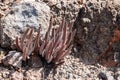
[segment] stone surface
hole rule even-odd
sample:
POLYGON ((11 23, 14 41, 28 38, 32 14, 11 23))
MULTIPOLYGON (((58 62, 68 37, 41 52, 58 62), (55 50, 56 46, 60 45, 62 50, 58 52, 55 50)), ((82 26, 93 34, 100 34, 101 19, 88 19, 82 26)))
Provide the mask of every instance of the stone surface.
POLYGON ((2 60, 2 64, 3 62, 4 66, 8 66, 21 67, 22 63, 22 53, 20 52, 13 51, 9 51, 9 52, 2 60))
POLYGON ((29 62, 28 62, 30 67, 35 68, 39 68, 43 67, 41 59, 39 55, 31 55, 30 58, 29 62))
POLYGON ((63 17, 65 16, 67 18, 64 18, 68 21, 74 21, 76 18, 79 11, 80 5, 78 2, 78 0, 43 0, 43 2, 45 2, 51 9, 51 13, 54 19, 53 21, 53 25, 56 26, 60 24, 63 17))
MULTIPOLYGON (((119 4, 118 0, 114 0, 114 8, 112 3, 112 5, 111 6, 111 2, 103 2, 107 0, 90 0, 95 2, 92 4, 85 0, 83 0, 86 5, 87 3, 87 8, 88 9, 84 8, 83 9, 82 15, 84 12, 84 15, 80 16, 76 19, 75 26, 77 29, 77 36, 75 36, 79 38, 76 38, 77 46, 78 49, 74 49, 74 51, 77 53, 74 53, 71 55, 65 57, 65 63, 57 68, 56 71, 49 71, 49 68, 40 68, 32 68, 30 67, 22 68, 22 71, 18 72, 14 71, 16 69, 9 67, 11 66, 5 67, 3 68, 1 64, 0 65, 0 80, 8 80, 12 79, 19 80, 19 79, 24 80, 102 80, 98 77, 99 73, 103 72, 106 76, 108 80, 120 80, 120 69, 119 67, 109 68, 104 67, 98 64, 92 65, 88 65, 82 62, 81 61, 79 57, 80 56, 87 62, 85 63, 91 62, 95 60, 94 57, 95 57, 105 49, 107 48, 107 43, 108 43, 110 38, 113 31, 116 27, 110 26, 111 24, 115 26, 120 23, 120 13, 119 4), (102 41, 101 40, 101 39, 105 39, 107 38, 109 40, 102 41), (96 5, 97 1, 104 1, 97 4, 96 5), (107 4, 109 5, 106 9, 105 5, 107 4), (111 18, 111 14, 114 14, 113 18, 112 16, 111 18), (117 13, 117 18, 116 15, 116 11, 117 13), (110 8, 109 10, 107 9, 110 8), (107 28, 109 27, 110 29, 107 28), (103 32, 106 31, 105 33, 103 32), (99 37, 98 35, 99 33, 99 37), (96 38, 97 36, 97 40, 96 38)), ((61 7, 61 2, 64 2, 65 5, 68 5, 66 8, 69 10, 65 13, 69 15, 68 16, 72 14, 72 18, 67 17, 67 20, 74 20, 77 15, 77 11, 80 9, 79 5, 77 1, 82 1, 80 0, 35 0, 38 1, 43 1, 50 6, 51 10, 52 15, 53 13, 54 21, 54 25, 58 25, 60 23, 61 19, 64 9, 64 7, 61 7), (79 6, 75 9, 75 11, 74 13, 74 6, 75 6, 79 6), (75 2, 77 2, 77 4, 72 4, 75 2), (72 7, 68 8, 70 5, 72 5, 72 7), (73 11, 69 13, 69 11, 73 11)), ((116 56, 120 53, 119 48, 116 49, 116 43, 115 46, 113 50, 117 51, 115 52, 116 56)), ((12 32, 16 31, 14 30, 10 27, 12 32)), ((81 15, 81 12, 79 12, 79 15, 81 15)), ((35 67, 38 67, 38 65, 35 65, 35 67)), ((8 35, 5 32, 6 36, 8 35)), ((14 28, 17 30, 20 30, 18 29, 14 28)), ((7 40, 9 39, 4 39, 7 40)))
POLYGON ((4 58, 6 53, 5 50, 4 50, 0 48, 0 63, 2 63, 2 59, 4 58))
POLYGON ((22 73, 20 72, 14 71, 16 72, 13 72, 10 76, 10 80, 23 80, 24 77, 22 73))
POLYGON ((55 71, 51 70, 48 68, 42 67, 44 68, 29 68, 31 67, 22 68, 21 71, 18 72, 13 69, 14 68, 9 69, 1 67, 0 68, 0 79, 3 80, 9 80, 13 79, 22 80, 62 80, 60 79, 65 80, 101 80, 101 77, 104 78, 107 78, 109 80, 115 80, 120 79, 120 68, 114 67, 116 68, 107 68, 102 66, 98 64, 94 65, 87 65, 80 61, 79 58, 76 58, 71 55, 67 56, 66 55, 65 62, 65 63, 57 68, 55 71), (99 75, 102 77, 97 76, 100 74, 102 75, 99 75), (101 74, 102 72, 104 74, 101 74))
MULTIPOLYGON (((116 4, 115 2, 111 0, 112 1, 100 0, 88 0, 85 4, 85 8, 84 6, 79 10, 78 17, 76 19, 74 27, 78 30, 77 31, 75 38, 75 42, 76 42, 78 47, 79 47, 78 51, 79 51, 78 57, 82 57, 81 58, 85 63, 90 64, 95 62, 97 56, 101 53, 107 49, 109 41, 110 41, 113 34, 113 31, 118 27, 120 27, 120 4, 116 4)), ((114 47, 113 51, 118 52, 120 52, 120 46, 118 42, 117 45, 115 43, 115 49, 114 47)))
POLYGON ((12 46, 13 42, 14 39, 15 41, 15 37, 20 35, 25 29, 25 27, 33 27, 35 30, 39 28, 37 27, 41 27, 41 32, 42 34, 40 35, 44 34, 47 29, 47 28, 49 24, 50 14, 50 10, 49 6, 48 6, 43 2, 23 2, 19 3, 13 3, 13 5, 11 7, 10 12, 3 17, 1 19, 1 26, 4 27, 3 30, 4 37, 3 35, 1 45, 3 47, 8 47, 12 46))
MULTIPOLYGON (((32 68, 34 69, 29 69, 29 70, 25 72, 25 78, 28 80, 42 80, 42 76, 41 78, 42 74, 42 69, 38 68, 39 69, 36 69, 32 68)), ((44 80, 44 79, 43 78, 43 80, 44 80)))

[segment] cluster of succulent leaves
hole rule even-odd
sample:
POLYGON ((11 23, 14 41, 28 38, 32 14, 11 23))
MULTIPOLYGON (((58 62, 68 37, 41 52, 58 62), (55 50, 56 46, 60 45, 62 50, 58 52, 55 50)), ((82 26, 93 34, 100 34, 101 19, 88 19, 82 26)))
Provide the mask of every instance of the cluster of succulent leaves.
POLYGON ((16 45, 17 49, 23 53, 22 56, 23 56, 23 60, 26 61, 30 55, 38 53, 36 54, 38 54, 43 57, 46 61, 48 63, 55 63, 53 64, 58 65, 64 63, 64 62, 63 58, 67 55, 71 53, 71 50, 73 45, 71 45, 71 41, 73 40, 76 30, 72 31, 73 23, 69 23, 69 25, 65 20, 65 18, 63 18, 62 22, 58 28, 52 28, 52 17, 50 20, 50 23, 47 31, 43 39, 41 39, 40 34, 40 27, 37 34, 35 38, 33 38, 34 29, 32 28, 28 28, 20 38, 16 37, 16 45))

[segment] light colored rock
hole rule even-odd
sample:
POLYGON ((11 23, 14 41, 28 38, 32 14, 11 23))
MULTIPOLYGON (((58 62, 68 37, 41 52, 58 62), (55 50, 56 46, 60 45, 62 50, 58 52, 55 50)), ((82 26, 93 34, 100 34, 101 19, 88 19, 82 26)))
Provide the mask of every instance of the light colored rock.
POLYGON ((1 21, 2 21, 1 25, 4 27, 3 30, 4 36, 2 38, 1 46, 4 47, 8 47, 12 45, 13 44, 13 40, 15 40, 15 37, 18 36, 24 31, 26 27, 33 27, 35 30, 39 28, 40 26, 41 28, 41 35, 43 35, 47 29, 49 25, 50 14, 50 10, 49 6, 48 6, 43 2, 23 2, 25 3, 13 4, 13 6, 11 8, 10 12, 4 17, 2 17, 1 21))
POLYGON ((10 80, 23 80, 24 77, 22 73, 20 72, 19 72, 16 71, 12 73, 10 77, 10 80))
POLYGON ((4 66, 10 66, 19 67, 17 68, 21 67, 22 63, 22 53, 21 52, 11 51, 2 59, 2 64, 3 62, 4 66))
POLYGON ((31 69, 25 72, 26 77, 25 75, 25 77, 29 80, 41 80, 43 78, 42 75, 42 69, 38 69, 40 68, 36 69, 31 69))

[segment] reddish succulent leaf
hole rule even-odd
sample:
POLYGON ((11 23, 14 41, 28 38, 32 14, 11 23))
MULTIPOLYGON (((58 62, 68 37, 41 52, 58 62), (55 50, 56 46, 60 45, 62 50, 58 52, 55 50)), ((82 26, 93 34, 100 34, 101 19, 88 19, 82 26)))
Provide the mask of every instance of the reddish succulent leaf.
POLYGON ((37 49, 37 51, 40 46, 39 42, 40 38, 40 27, 39 27, 37 36, 36 37, 34 43, 34 47, 33 45, 34 49, 37 49))
POLYGON ((50 37, 50 31, 52 27, 52 16, 50 19, 50 23, 47 31, 45 36, 45 40, 48 41, 50 37))
POLYGON ((29 27, 24 33, 19 42, 18 37, 16 37, 16 45, 17 49, 23 52, 23 60, 27 60, 25 59, 32 53, 34 49, 33 44, 33 34, 34 30, 33 29, 29 29, 29 27), (28 34, 28 32, 29 32, 29 33, 28 34))
POLYGON ((23 60, 26 61, 28 48, 26 46, 23 51, 23 60))
POLYGON ((39 54, 42 55, 42 52, 45 46, 45 43, 47 42, 43 41, 42 44, 39 49, 39 54))
POLYGON ((48 61, 47 59, 47 63, 48 63, 52 62, 53 58, 52 54, 51 56, 50 54, 48 61))
POLYGON ((29 49, 27 53, 27 56, 31 55, 35 49, 33 46, 33 44, 35 43, 31 42, 28 48, 29 49))
POLYGON ((61 59, 66 55, 70 53, 72 48, 72 44, 67 50, 64 50, 59 53, 58 54, 55 59, 55 62, 57 62, 61 59))
POLYGON ((52 48, 53 40, 49 41, 50 42, 46 45, 45 52, 47 54, 44 54, 47 61, 48 55, 51 53, 49 52, 52 48))
POLYGON ((30 29, 30 34, 28 35, 28 39, 26 43, 26 47, 29 47, 32 41, 33 35, 33 30, 34 32, 33 28, 31 31, 30 29))
POLYGON ((21 47, 17 36, 15 42, 16 40, 16 46, 19 51, 21 50, 21 47))
POLYGON ((61 41, 57 47, 54 47, 52 55, 53 55, 54 58, 56 56, 58 51, 64 46, 60 45, 63 43, 61 41))
POLYGON ((66 45, 68 45, 69 46, 74 37, 74 36, 76 32, 76 30, 74 30, 72 34, 70 34, 68 39, 66 43, 66 45))
POLYGON ((66 56, 66 55, 70 54, 73 46, 72 44, 66 51, 65 49, 65 52, 62 56, 61 58, 66 56))
POLYGON ((67 36, 67 29, 68 25, 67 22, 64 28, 63 35, 63 42, 64 40, 63 44, 67 43, 66 42, 67 36))
POLYGON ((26 36, 27 36, 27 34, 30 29, 28 27, 27 29, 24 33, 20 41, 21 45, 21 49, 24 48, 22 47, 26 36))

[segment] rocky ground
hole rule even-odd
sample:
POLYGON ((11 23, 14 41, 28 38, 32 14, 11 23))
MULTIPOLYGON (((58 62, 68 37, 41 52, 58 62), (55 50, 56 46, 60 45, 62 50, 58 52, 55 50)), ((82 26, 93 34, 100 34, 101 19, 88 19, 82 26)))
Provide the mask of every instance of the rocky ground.
POLYGON ((51 70, 50 72, 48 68, 42 69, 44 68, 22 68, 22 70, 18 71, 17 72, 14 68, 10 68, 1 66, 0 69, 0 80, 120 80, 120 68, 115 67, 113 68, 107 68, 102 66, 98 64, 92 65, 87 65, 80 61, 79 58, 75 58, 71 55, 70 55, 65 58, 65 63, 57 68, 56 71, 51 70))
MULTIPOLYGON (((0 26, 0 80, 120 80, 120 67, 107 67, 100 65, 97 61, 95 64, 96 56, 97 56, 107 48, 109 42, 112 37, 113 31, 117 28, 115 27, 120 25, 120 10, 119 6, 120 1, 118 0, 112 0, 108 1, 104 0, 84 0, 81 2, 82 0, 13 0, 0 0, 0 2, 5 1, 4 3, 0 3, 0 15, 2 26, 5 28, 2 32, 0 26), (48 66, 47 67, 43 66, 40 68, 26 67, 18 68, 10 66, 3 66, 3 64, 1 64, 1 59, 5 57, 5 56, 9 51, 10 50, 14 50, 15 47, 14 44, 15 37, 21 35, 21 34, 24 30, 22 29, 26 29, 26 24, 28 28, 32 26, 36 31, 40 25, 42 28, 41 34, 44 35, 48 25, 49 25, 49 19, 52 14, 53 18, 53 25, 54 27, 58 27, 63 17, 65 16, 66 20, 69 21, 75 21, 74 26, 77 30, 77 34, 75 36, 75 45, 72 54, 65 57, 65 63, 54 70, 52 69, 48 66), (84 6, 84 8, 81 7, 84 6)), ((112 54, 113 53, 120 53, 120 47, 119 43, 118 43, 114 45, 112 54)))

